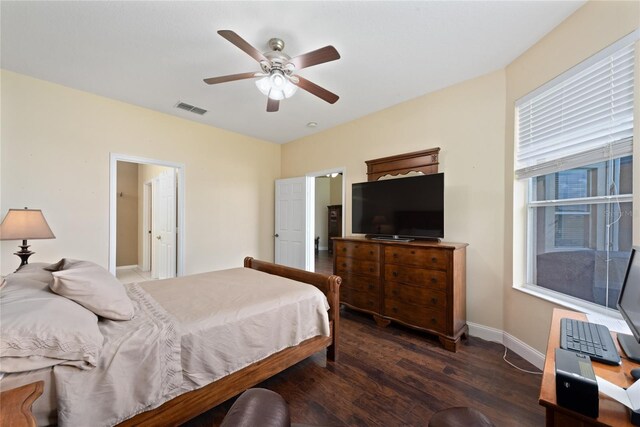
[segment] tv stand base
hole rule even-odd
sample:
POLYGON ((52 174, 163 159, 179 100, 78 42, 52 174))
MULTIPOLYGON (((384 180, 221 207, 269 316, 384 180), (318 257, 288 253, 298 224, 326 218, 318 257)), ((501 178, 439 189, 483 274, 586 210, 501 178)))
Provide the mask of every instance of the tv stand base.
POLYGON ((398 236, 376 236, 374 237, 368 237, 372 240, 387 241, 408 242, 415 240, 414 238, 405 238, 398 236))

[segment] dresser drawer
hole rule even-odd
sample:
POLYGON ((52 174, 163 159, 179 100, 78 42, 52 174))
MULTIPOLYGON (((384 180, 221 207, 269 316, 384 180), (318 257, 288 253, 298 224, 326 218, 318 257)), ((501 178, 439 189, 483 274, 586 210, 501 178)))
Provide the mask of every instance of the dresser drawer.
POLYGON ((379 263, 372 261, 365 261, 338 255, 336 257, 336 262, 335 266, 337 275, 347 275, 350 273, 375 277, 379 277, 380 272, 379 263))
POLYGON ((427 309, 423 307, 412 304, 401 302, 392 298, 385 298, 384 303, 384 316, 412 325, 442 333, 446 333, 446 317, 445 310, 439 310, 427 309))
POLYGON ((392 247, 385 247, 385 262, 388 263, 422 267, 433 268, 444 270, 448 269, 450 261, 450 252, 446 250, 442 250, 426 248, 392 247))
POLYGON ((362 292, 369 292, 378 295, 380 290, 380 281, 378 277, 369 276, 365 276, 355 275, 347 273, 343 273, 342 277, 341 292, 345 287, 362 292))
POLYGON ((410 283, 430 289, 434 289, 446 291, 448 287, 447 284, 447 271, 433 270, 421 268, 409 267, 393 264, 385 264, 384 275, 385 281, 410 283))
POLYGON ((380 250, 379 245, 368 243, 359 243, 340 241, 336 241, 335 246, 337 255, 345 257, 354 258, 361 260, 366 260, 375 262, 379 262, 380 258, 380 250))
POLYGON ((396 300, 402 303, 409 303, 424 307, 442 311, 442 312, 446 311, 447 303, 447 295, 444 291, 433 290, 422 287, 398 283, 392 282, 385 282, 385 297, 387 298, 396 300))
POLYGON ((379 313, 381 309, 379 301, 380 302, 379 293, 367 292, 363 292, 346 287, 348 288, 341 288, 340 297, 340 301, 360 309, 367 310, 372 312, 379 313))

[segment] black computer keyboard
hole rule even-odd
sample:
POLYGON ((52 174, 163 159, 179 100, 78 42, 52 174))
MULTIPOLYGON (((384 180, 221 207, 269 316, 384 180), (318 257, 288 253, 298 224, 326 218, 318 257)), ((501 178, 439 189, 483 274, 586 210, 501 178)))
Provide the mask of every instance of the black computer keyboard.
POLYGON ((561 318, 560 347, 564 349, 587 355, 594 361, 612 365, 619 365, 621 361, 608 328, 604 325, 566 318, 561 318))

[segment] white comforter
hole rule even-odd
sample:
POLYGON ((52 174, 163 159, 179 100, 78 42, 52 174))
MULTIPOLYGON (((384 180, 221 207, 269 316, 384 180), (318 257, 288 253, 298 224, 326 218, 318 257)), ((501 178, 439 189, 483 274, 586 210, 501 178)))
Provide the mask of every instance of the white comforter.
POLYGON ((200 387, 251 364, 285 348, 296 345, 313 336, 330 334, 327 312, 329 307, 324 295, 313 286, 246 268, 220 271, 131 285, 127 289, 137 311, 134 319, 125 322, 103 321, 100 326, 105 338, 99 366, 89 372, 63 366, 53 367, 58 397, 58 421, 60 426, 113 425, 142 411, 154 408, 180 394, 200 387))

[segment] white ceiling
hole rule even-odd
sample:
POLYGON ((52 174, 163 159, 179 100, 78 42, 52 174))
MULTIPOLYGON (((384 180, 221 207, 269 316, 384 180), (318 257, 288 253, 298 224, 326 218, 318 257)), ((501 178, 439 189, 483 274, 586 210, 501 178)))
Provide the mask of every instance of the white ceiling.
POLYGON ((427 1, 211 2, 59 2, 1 1, 1 64, 2 68, 276 143, 284 143, 355 119, 404 101, 504 67, 586 2, 582 1, 427 1), (331 44, 340 52, 340 60, 301 70, 300 75, 341 96, 336 104, 331 105, 301 89, 290 99, 281 101, 279 113, 266 113, 266 97, 257 90, 251 79, 208 86, 202 78, 260 70, 257 62, 215 32, 221 29, 231 29, 261 51, 267 51, 268 38, 279 37, 285 41, 285 53, 294 56, 331 44), (209 110, 203 117, 174 108, 178 100, 209 110), (306 126, 311 120, 319 124, 313 129, 306 126))

